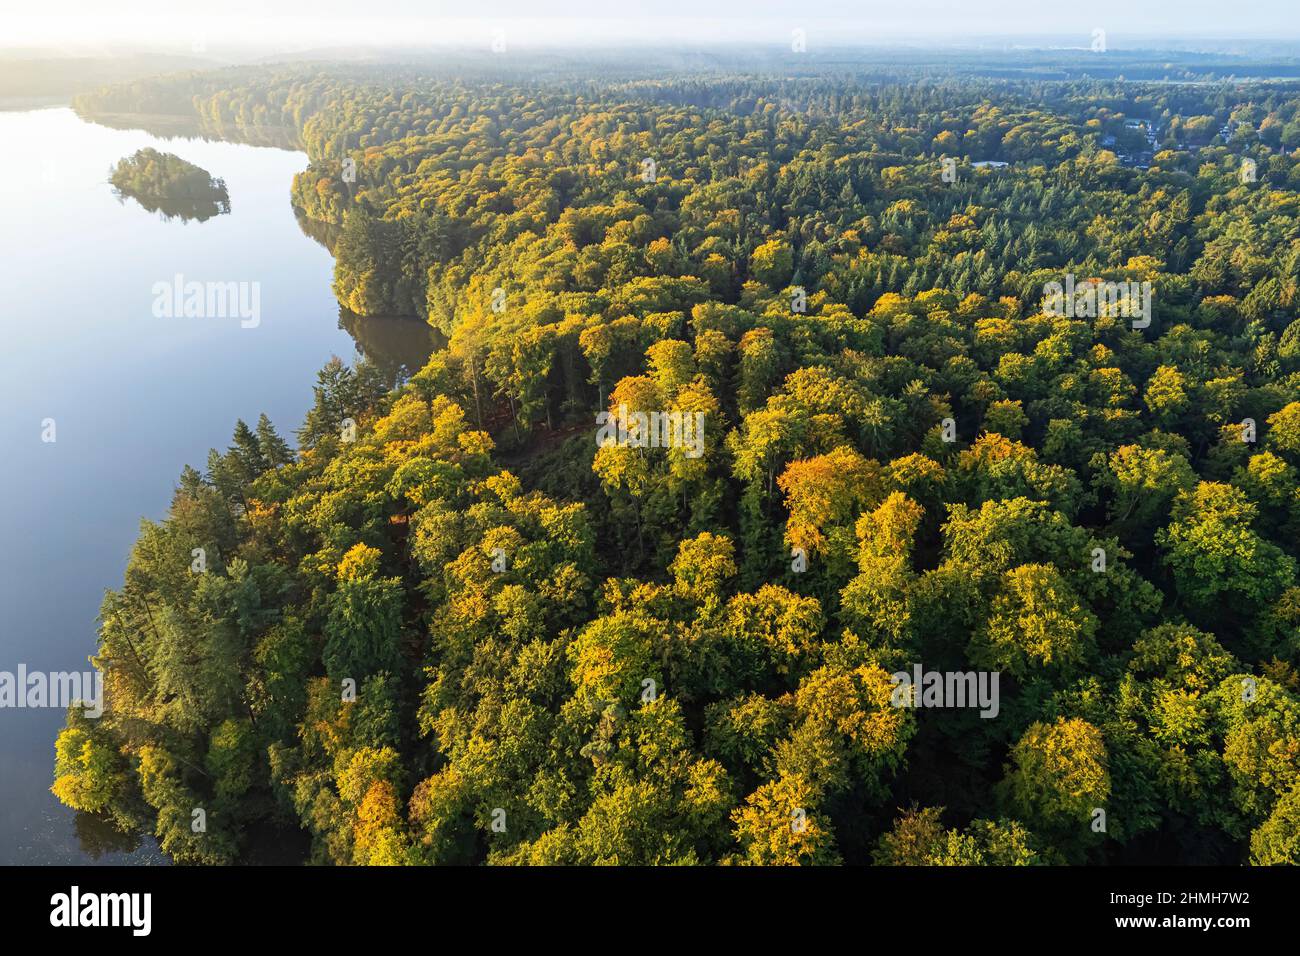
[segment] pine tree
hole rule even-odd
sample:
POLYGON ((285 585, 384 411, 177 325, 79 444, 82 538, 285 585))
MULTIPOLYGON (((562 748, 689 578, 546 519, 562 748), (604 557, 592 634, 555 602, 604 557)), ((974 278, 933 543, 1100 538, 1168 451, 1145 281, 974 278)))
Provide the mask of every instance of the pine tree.
POLYGON ((279 436, 267 415, 263 412, 259 418, 256 430, 256 434, 261 452, 267 465, 273 469, 294 462, 294 453, 290 446, 279 436))

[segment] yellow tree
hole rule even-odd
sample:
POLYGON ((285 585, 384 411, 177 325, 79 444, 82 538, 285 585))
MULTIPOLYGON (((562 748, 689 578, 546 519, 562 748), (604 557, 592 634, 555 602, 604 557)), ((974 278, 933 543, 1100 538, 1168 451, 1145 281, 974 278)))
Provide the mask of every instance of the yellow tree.
POLYGON ((787 522, 786 539, 790 547, 804 549, 808 554, 827 553, 837 546, 844 548, 851 545, 853 523, 861 511, 879 501, 881 486, 878 464, 845 445, 825 454, 791 463, 778 479, 778 486, 785 495, 789 518, 787 522))

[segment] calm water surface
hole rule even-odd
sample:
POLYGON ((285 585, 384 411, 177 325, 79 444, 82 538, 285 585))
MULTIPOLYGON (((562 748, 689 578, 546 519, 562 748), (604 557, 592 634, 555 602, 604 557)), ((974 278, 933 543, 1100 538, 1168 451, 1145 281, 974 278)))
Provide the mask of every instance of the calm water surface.
MULTIPOLYGON (((83 121, 67 108, 0 113, 0 139, 8 160, 0 182, 0 386, 3 390, 0 478, 0 671, 84 671, 95 646, 95 619, 104 589, 119 586, 141 517, 162 518, 183 465, 204 466, 209 447, 227 447, 237 417, 251 424, 265 411, 288 441, 311 403, 316 371, 335 354, 349 361, 358 353, 349 327, 370 357, 393 372, 421 364, 432 346, 424 327, 407 320, 342 320, 330 290, 332 257, 298 222, 288 201, 292 176, 307 165, 302 152, 189 138, 162 139, 140 130, 116 129, 83 121), (116 161, 146 146, 177 154, 227 182, 232 211, 203 222, 163 218, 113 194, 106 175, 116 161), (155 318, 152 287, 180 273, 187 281, 256 282, 260 287, 260 324, 249 329, 233 318, 155 318), (56 441, 42 442, 43 420, 54 419, 56 441)), ((125 845, 95 821, 63 808, 50 793, 54 741, 64 715, 57 709, 0 709, 0 863, 147 863, 163 861, 153 844, 125 845)))

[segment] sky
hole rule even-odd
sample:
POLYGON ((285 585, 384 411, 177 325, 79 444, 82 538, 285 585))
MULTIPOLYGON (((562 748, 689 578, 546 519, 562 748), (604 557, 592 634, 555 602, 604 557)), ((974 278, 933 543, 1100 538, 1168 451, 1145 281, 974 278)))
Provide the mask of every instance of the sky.
POLYGON ((389 0, 371 3, 347 0, 0 0, 0 47, 29 46, 63 49, 125 46, 193 53, 197 45, 235 45, 301 49, 345 45, 489 46, 497 30, 517 46, 611 45, 623 42, 698 44, 725 42, 788 42, 792 28, 805 29, 809 43, 888 43, 919 39, 968 44, 990 36, 1078 37, 1084 47, 1095 29, 1104 29, 1112 41, 1139 36, 1284 39, 1300 37, 1300 0, 1251 0, 1246 4, 1215 0, 747 0, 389 0))

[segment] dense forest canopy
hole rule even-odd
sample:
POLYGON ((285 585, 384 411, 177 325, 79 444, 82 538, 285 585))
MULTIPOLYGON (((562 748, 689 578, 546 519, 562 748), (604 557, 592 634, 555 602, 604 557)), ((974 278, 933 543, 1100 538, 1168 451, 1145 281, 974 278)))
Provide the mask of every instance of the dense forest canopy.
POLYGON ((154 834, 178 861, 234 862, 261 823, 306 831, 310 861, 340 863, 1300 863, 1300 84, 1278 81, 1191 83, 985 77, 711 72, 451 78, 403 68, 275 67, 183 75, 107 89, 78 99, 79 111, 192 114, 215 136, 291 128, 311 159, 291 193, 304 215, 337 227, 335 294, 353 313, 417 315, 450 337, 425 368, 393 392, 368 365, 325 367, 294 451, 265 418, 181 477, 167 519, 144 524, 121 587, 104 598, 99 657, 109 710, 96 722, 72 713, 58 744, 54 790, 66 804, 154 834), (998 676, 995 709, 898 706, 896 674, 915 670, 998 676), (1149 326, 1114 308, 1079 316, 1044 307, 1044 287, 1064 279, 1150 285, 1149 326), (595 419, 603 411, 637 434, 636 415, 702 415, 703 453, 633 441, 597 444, 595 419))

